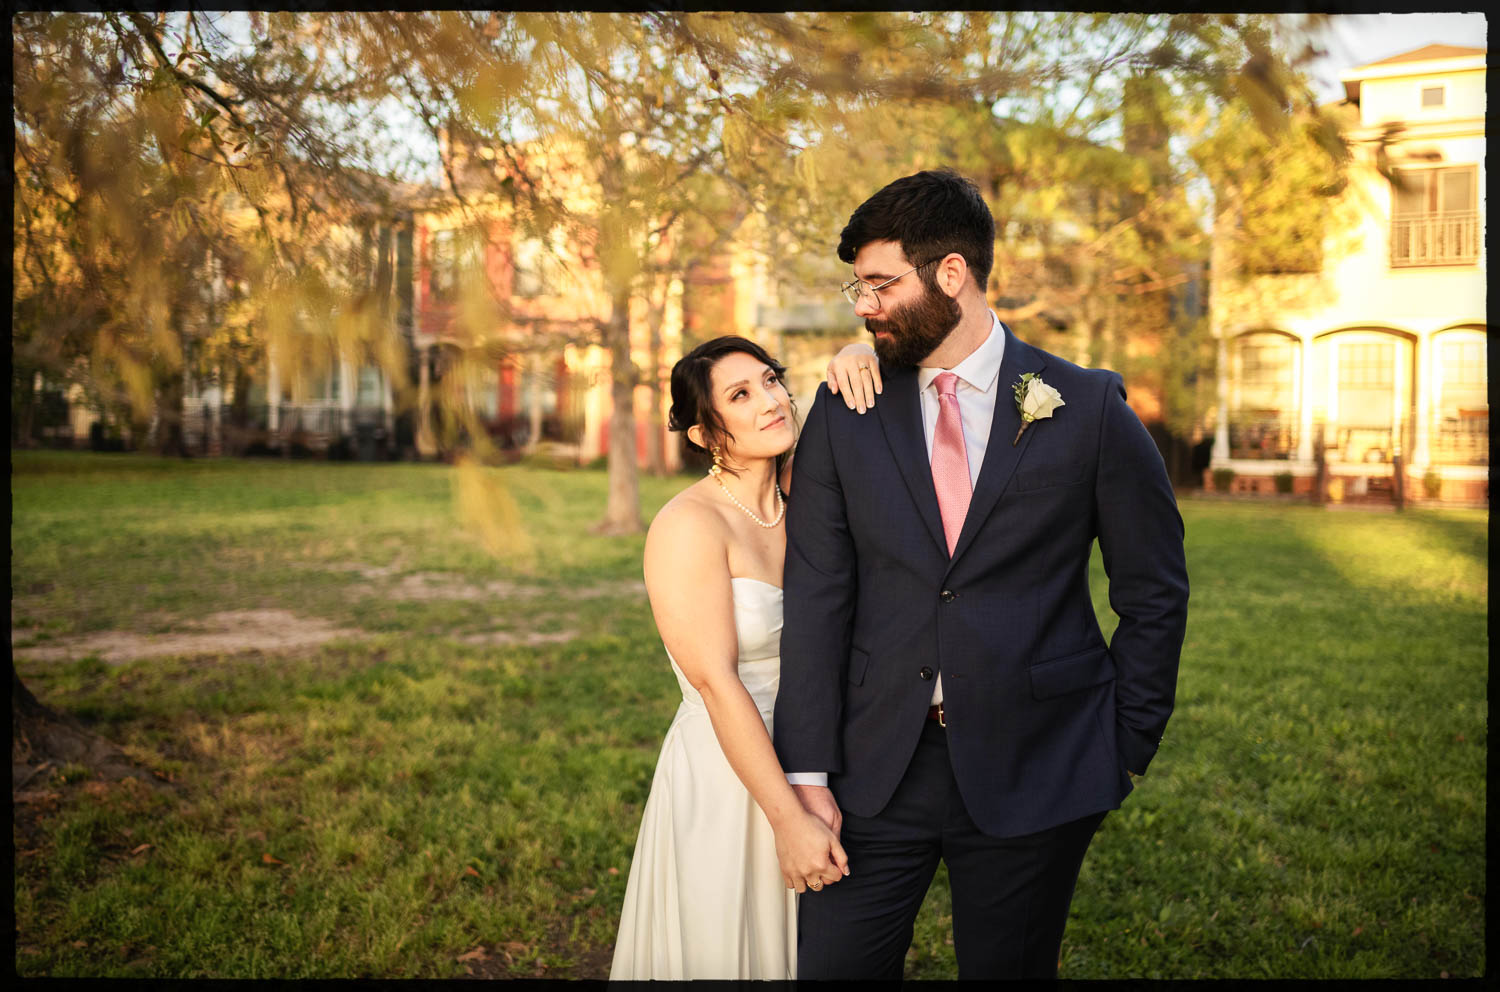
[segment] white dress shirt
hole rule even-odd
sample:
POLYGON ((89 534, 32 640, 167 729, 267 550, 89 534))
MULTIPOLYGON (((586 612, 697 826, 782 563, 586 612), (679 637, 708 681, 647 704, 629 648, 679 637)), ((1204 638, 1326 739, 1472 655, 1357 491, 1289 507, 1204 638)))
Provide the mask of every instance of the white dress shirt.
MULTIPOLYGON (((997 317, 991 311, 992 327, 989 336, 971 353, 951 369, 919 367, 917 379, 925 444, 930 464, 934 435, 940 407, 935 381, 940 372, 951 371, 958 377, 956 390, 971 486, 977 481, 987 447, 998 396, 998 377, 1004 353, 1005 333, 997 317)), ((790 784, 827 786, 827 772, 788 772, 787 777, 790 784)), ((943 701, 941 671, 935 680, 931 704, 936 705, 943 701)))

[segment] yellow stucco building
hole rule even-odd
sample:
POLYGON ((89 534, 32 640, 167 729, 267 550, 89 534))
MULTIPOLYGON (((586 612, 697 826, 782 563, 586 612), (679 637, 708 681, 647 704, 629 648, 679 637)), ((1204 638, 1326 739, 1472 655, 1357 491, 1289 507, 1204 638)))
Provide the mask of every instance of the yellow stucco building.
POLYGON ((1400 483, 1406 499, 1480 504, 1488 500, 1488 438, 1485 207, 1485 49, 1430 45, 1341 73, 1353 161, 1340 208, 1353 213, 1352 227, 1326 239, 1321 272, 1271 275, 1232 275, 1219 262, 1225 247, 1217 236, 1209 318, 1219 351, 1217 422, 1210 476, 1232 469, 1234 491, 1272 492, 1278 475, 1292 477, 1294 492, 1313 493, 1322 474, 1330 500, 1389 500, 1400 483))

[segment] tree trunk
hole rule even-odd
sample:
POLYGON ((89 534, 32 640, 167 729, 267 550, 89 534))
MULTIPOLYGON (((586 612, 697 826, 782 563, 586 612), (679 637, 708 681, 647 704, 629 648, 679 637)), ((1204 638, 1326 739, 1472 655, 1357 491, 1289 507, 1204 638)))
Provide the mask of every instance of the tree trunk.
POLYGON ((651 404, 646 433, 646 461, 651 473, 658 477, 666 475, 666 468, 663 442, 661 362, 662 342, 661 323, 665 314, 665 289, 662 301, 651 306, 648 318, 649 336, 648 374, 651 393, 651 404))
POLYGON ((85 766, 95 778, 110 780, 132 777, 154 784, 159 784, 150 772, 140 767, 113 744, 85 729, 70 717, 58 713, 41 703, 25 685, 12 662, 12 791, 19 792, 50 769, 57 769, 67 765, 85 766))
POLYGON ((641 531, 633 404, 635 371, 631 361, 629 323, 629 291, 616 290, 613 294, 610 319, 605 332, 604 344, 610 355, 612 408, 610 422, 607 466, 608 496, 605 515, 594 530, 602 534, 633 534, 641 531))
POLYGON ((158 443, 159 453, 164 456, 177 455, 184 458, 190 457, 184 434, 184 403, 185 389, 184 372, 177 370, 170 373, 158 394, 158 443))
POLYGON ((221 425, 223 440, 222 450, 226 455, 242 455, 246 448, 249 429, 249 398, 251 387, 251 378, 248 370, 243 364, 236 364, 233 383, 233 398, 230 405, 227 425, 221 425))
POLYGON ((1074 322, 1076 336, 1075 343, 1076 350, 1073 360, 1077 365, 1087 368, 1096 367, 1095 356, 1095 324, 1083 311, 1087 308, 1080 307, 1079 315, 1074 322))
POLYGON ((37 402, 37 396, 34 386, 34 375, 29 369, 18 372, 13 372, 11 404, 12 413, 11 442, 14 447, 27 448, 34 446, 33 432, 37 402))

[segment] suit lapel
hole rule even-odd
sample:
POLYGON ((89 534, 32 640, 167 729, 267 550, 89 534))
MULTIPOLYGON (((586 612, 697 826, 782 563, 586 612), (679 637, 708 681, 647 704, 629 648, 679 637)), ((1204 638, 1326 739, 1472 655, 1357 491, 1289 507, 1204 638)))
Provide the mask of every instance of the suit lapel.
POLYGON ((918 390, 917 371, 913 368, 905 368, 888 375, 883 395, 874 407, 900 471, 922 519, 936 543, 946 552, 947 547, 924 438, 918 390))
MULTIPOLYGON (((1007 487, 1019 462, 1036 433, 1034 426, 1026 431, 1016 445, 1011 444, 1021 424, 1020 415, 1014 400, 1014 386, 1024 372, 1040 373, 1045 367, 1044 357, 1019 339, 1005 326, 1005 347, 996 387, 997 393, 989 440, 980 472, 950 565, 963 554, 1007 487)), ((932 489, 929 472, 928 489, 932 489)), ((932 500, 936 507, 935 491, 932 500)))

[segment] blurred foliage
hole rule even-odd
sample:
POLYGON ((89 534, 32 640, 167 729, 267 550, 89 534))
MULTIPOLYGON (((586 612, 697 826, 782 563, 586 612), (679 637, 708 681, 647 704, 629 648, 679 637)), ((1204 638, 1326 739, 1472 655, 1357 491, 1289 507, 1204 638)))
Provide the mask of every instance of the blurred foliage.
POLYGON ((1339 137, 1339 123, 1331 111, 1305 110, 1272 132, 1255 126, 1253 104, 1240 100, 1223 106, 1191 153, 1216 190, 1218 231, 1228 244, 1233 269, 1222 276, 1315 273, 1322 269, 1324 239, 1338 229, 1339 197, 1348 187, 1345 171, 1351 155, 1339 137))
POLYGON ((13 23, 14 107, 14 386, 37 373, 82 385, 103 412, 122 410, 137 424, 161 415, 163 445, 179 444, 183 377, 263 375, 268 354, 274 354, 286 378, 325 373, 336 354, 366 352, 399 379, 407 364, 392 354, 390 323, 362 258, 354 232, 368 216, 387 207, 390 185, 359 166, 361 150, 321 116, 320 95, 331 90, 353 99, 359 76, 329 69, 329 40, 314 23, 293 15, 258 16, 253 45, 224 36, 211 16, 19 13, 13 23))
POLYGON ((912 170, 949 164, 981 184, 1000 233, 990 295, 1002 316, 1041 344, 1080 360, 1183 386, 1173 424, 1201 419, 1196 382, 1206 370, 1193 322, 1162 302, 1205 261, 1204 207, 1184 192, 1199 175, 1238 210, 1244 233, 1275 258, 1306 251, 1322 215, 1297 193, 1306 182, 1336 192, 1345 155, 1333 120, 1315 115, 1296 70, 1318 16, 1091 14, 1063 12, 769 13, 301 12, 23 13, 14 18, 14 392, 29 398, 37 379, 81 385, 95 408, 143 426, 155 414, 163 449, 179 446, 184 376, 245 391, 276 363, 282 383, 325 375, 339 357, 384 369, 401 411, 417 410, 416 355, 396 331, 389 265, 378 264, 370 244, 405 208, 441 212, 457 234, 452 327, 440 351, 445 377, 417 412, 443 449, 493 458, 466 383, 504 356, 602 344, 614 390, 606 531, 639 528, 632 395, 638 381, 659 386, 662 322, 670 286, 713 264, 736 239, 768 260, 776 286, 823 292, 838 279, 831 244, 852 207, 885 183, 912 170), (547 320, 518 305, 491 259, 519 238, 540 246, 571 309, 547 320), (443 190, 405 185, 380 173, 392 147, 411 144, 390 122, 393 106, 420 122, 442 149, 443 190), (1128 348, 1132 328, 1166 322, 1165 341, 1147 361, 1128 348), (633 364, 629 326, 643 314, 651 325, 648 370, 633 364), (1283 170, 1283 146, 1295 139, 1305 154, 1283 170))

